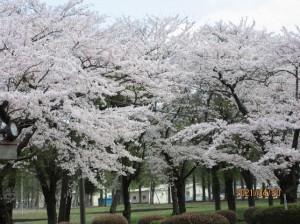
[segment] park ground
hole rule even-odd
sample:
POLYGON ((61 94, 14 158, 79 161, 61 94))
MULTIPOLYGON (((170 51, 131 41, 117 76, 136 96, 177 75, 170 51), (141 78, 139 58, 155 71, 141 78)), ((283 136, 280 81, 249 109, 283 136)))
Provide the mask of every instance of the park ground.
MULTIPOLYGON (((131 224, 136 224, 139 217, 152 214, 159 214, 163 215, 167 217, 171 215, 172 209, 172 204, 157 204, 153 205, 145 204, 132 204, 132 219, 131 224)), ((47 219, 46 212, 43 208, 39 210, 27 210, 23 211, 23 215, 20 210, 14 210, 13 218, 14 220, 14 224, 47 224, 47 219)), ((191 202, 186 204, 187 212, 196 211, 200 211, 209 213, 214 212, 214 202, 191 202)), ((109 207, 87 207, 86 212, 87 224, 91 224, 93 218, 99 214, 107 213, 109 211, 109 207)), ((237 211, 239 220, 238 224, 247 224, 243 220, 243 212, 248 206, 247 201, 237 201, 237 211)), ((73 208, 71 211, 71 221, 76 224, 80 224, 80 213, 79 208, 73 208)), ((268 200, 258 200, 255 205, 264 207, 268 206, 268 200)), ((227 209, 227 202, 223 200, 222 205, 222 209, 227 209)), ((118 211, 120 214, 124 206, 118 206, 118 211)), ((276 199, 273 205, 278 205, 279 203, 276 199)))

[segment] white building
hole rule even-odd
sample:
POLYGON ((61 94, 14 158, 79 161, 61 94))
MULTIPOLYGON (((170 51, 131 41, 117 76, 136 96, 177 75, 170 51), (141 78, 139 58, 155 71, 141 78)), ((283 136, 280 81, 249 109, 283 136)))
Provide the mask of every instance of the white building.
MULTIPOLYGON (((162 184, 155 187, 154 195, 153 200, 154 204, 161 204, 168 203, 168 196, 169 198, 168 191, 168 185, 164 184, 162 184)), ((150 203, 151 192, 150 188, 142 188, 141 191, 142 203, 150 203)), ((192 184, 186 184, 185 194, 186 198, 186 201, 191 201, 193 197, 193 188, 192 184)), ((134 203, 139 203, 139 189, 135 189, 130 191, 130 197, 131 203, 136 204, 134 203)), ((196 199, 198 200, 202 200, 202 189, 200 185, 196 185, 196 199)))

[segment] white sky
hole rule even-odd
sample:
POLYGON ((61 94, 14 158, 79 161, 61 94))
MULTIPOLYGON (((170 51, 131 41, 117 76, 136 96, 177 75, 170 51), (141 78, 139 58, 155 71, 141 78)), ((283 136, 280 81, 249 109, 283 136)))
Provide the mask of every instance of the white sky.
MULTIPOLYGON (((138 18, 142 18, 147 14, 151 15, 166 16, 173 16, 178 14, 183 17, 187 17, 192 21, 196 21, 201 24, 206 23, 212 23, 221 19, 225 21, 239 22, 242 17, 247 17, 250 21, 255 20, 258 28, 262 28, 264 27, 271 31, 279 32, 283 25, 289 29, 294 29, 295 25, 300 25, 300 0, 85 0, 84 3, 91 4, 91 8, 103 14, 113 17, 119 17, 123 15, 138 18)), ((67 2, 67 0, 40 0, 50 5, 55 5, 67 2)))

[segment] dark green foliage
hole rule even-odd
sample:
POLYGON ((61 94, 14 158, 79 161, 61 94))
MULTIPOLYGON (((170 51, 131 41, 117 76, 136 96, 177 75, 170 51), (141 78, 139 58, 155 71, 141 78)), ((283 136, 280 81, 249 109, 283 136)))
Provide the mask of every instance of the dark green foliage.
POLYGON ((85 193, 91 195, 92 195, 96 192, 98 188, 90 181, 87 179, 86 178, 84 182, 85 188, 85 193))
POLYGON ((128 224, 128 223, 125 217, 121 215, 117 214, 107 214, 103 215, 100 215, 94 218, 92 222, 92 224, 128 224))
POLYGON ((222 216, 223 216, 228 220, 230 224, 236 224, 238 220, 237 215, 238 214, 234 211, 230 210, 219 210, 214 213, 222 216))
POLYGON ((161 215, 150 215, 146 216, 143 216, 139 218, 138 223, 139 224, 150 224, 153 222, 151 221, 156 221, 164 219, 165 217, 161 215))
POLYGON ((245 221, 249 224, 256 224, 255 220, 253 219, 253 215, 256 210, 261 209, 261 207, 256 206, 252 206, 248 208, 243 212, 243 215, 245 219, 245 221))
POLYGON ((171 217, 162 221, 161 220, 161 224, 229 224, 229 221, 224 217, 220 215, 216 214, 209 214, 198 212, 194 212, 190 213, 185 213, 181 215, 171 217))
POLYGON ((300 206, 298 205, 289 205, 287 210, 285 210, 284 206, 276 207, 263 208, 258 210, 254 212, 253 217, 253 218, 256 222, 256 224, 300 224, 300 206))

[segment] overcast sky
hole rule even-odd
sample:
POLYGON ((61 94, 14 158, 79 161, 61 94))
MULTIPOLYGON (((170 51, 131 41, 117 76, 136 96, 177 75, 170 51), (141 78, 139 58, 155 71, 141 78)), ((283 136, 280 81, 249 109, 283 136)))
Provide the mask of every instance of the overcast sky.
MULTIPOLYGON (((271 31, 279 32, 282 26, 285 26, 290 29, 294 29, 295 25, 299 25, 300 21, 300 0, 85 0, 84 3, 91 4, 91 8, 103 14, 113 17, 118 17, 123 15, 130 16, 137 18, 142 18, 147 14, 151 15, 166 16, 173 16, 178 14, 184 17, 188 17, 190 20, 199 22, 200 24, 207 23, 212 23, 219 20, 238 22, 243 17, 247 17, 249 21, 255 20, 258 28, 264 27, 271 31)), ((55 5, 66 2, 68 0, 41 0, 49 5, 55 5)))

